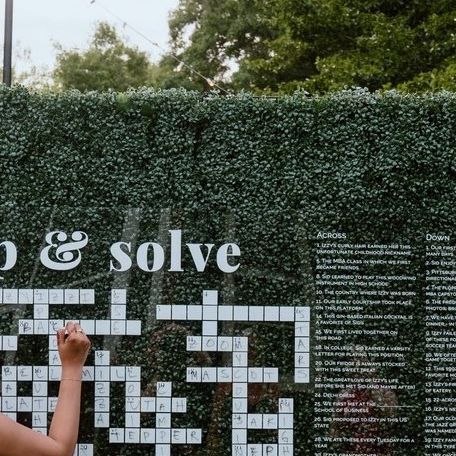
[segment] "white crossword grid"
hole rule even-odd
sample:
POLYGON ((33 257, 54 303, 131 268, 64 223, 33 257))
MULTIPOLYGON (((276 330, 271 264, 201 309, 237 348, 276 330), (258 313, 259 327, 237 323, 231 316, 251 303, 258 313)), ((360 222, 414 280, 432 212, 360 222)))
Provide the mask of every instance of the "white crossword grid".
MULTIPOLYGON (((219 305, 217 290, 204 290, 202 305, 157 305, 155 319, 174 321, 202 321, 202 334, 187 337, 187 351, 232 353, 231 367, 209 367, 187 366, 186 381, 190 383, 232 383, 232 455, 237 456, 291 456, 293 452, 293 426, 294 406, 292 398, 278 398, 277 413, 248 413, 248 385, 254 383, 279 383, 279 372, 277 367, 250 367, 248 361, 249 337, 219 335, 220 322, 293 323, 295 332, 294 383, 309 383, 310 379, 310 311, 309 307, 238 305, 219 305), (277 430, 277 444, 248 444, 247 431, 255 429, 277 430)), ((108 428, 110 444, 154 444, 156 456, 171 456, 171 444, 198 445, 202 443, 202 430, 197 428, 173 428, 171 424, 172 413, 187 413, 187 398, 174 397, 172 382, 156 382, 156 397, 141 396, 141 366, 114 366, 110 364, 110 351, 96 350, 94 366, 84 366, 83 381, 94 383, 94 428, 108 428), (125 427, 112 427, 110 420, 110 391, 112 381, 125 384, 125 427), (143 413, 154 413, 156 421, 155 428, 142 428, 140 421, 143 413)), ((33 305, 33 319, 19 319, 17 333, 22 336, 45 335, 49 337, 48 366, 2 366, 0 411, 13 419, 17 419, 17 413, 28 412, 32 414, 32 428, 38 432, 47 433, 48 414, 55 410, 57 398, 48 396, 48 381, 60 381, 61 367, 55 334, 67 321, 50 318, 50 305, 95 305, 95 293, 93 289, 0 289, 0 305, 33 305), (17 396, 17 382, 31 382, 32 396, 17 396)), ((141 336, 141 320, 127 320, 127 290, 114 288, 111 292, 110 318, 77 320, 88 335, 141 336)), ((18 351, 18 335, 0 335, 0 351, 18 351)), ((74 456, 93 456, 93 444, 79 443, 74 456)))

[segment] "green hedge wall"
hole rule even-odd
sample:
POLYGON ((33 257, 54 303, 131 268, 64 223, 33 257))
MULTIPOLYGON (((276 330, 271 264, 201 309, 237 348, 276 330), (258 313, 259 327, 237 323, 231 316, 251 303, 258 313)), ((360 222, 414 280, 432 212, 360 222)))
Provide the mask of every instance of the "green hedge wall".
MULTIPOLYGON (((425 232, 453 232, 456 220, 456 95, 448 93, 422 96, 402 95, 392 92, 379 95, 356 89, 321 98, 309 98, 302 94, 277 99, 257 98, 250 95, 202 97, 192 92, 136 90, 126 94, 96 93, 33 94, 22 88, 8 89, 0 87, 0 205, 2 209, 1 238, 15 240, 22 250, 18 266, 11 275, 5 275, 5 286, 51 287, 73 282, 95 287, 101 297, 120 280, 106 273, 110 243, 120 240, 126 212, 133 209, 139 210, 137 243, 166 237, 159 229, 183 228, 187 242, 236 242, 243 251, 240 272, 228 277, 211 266, 203 275, 190 270, 178 275, 165 272, 155 278, 135 270, 123 278, 131 291, 129 317, 143 319, 146 338, 125 338, 117 344, 113 363, 143 366, 144 394, 153 394, 152 380, 176 381, 176 394, 190 397, 188 417, 179 417, 176 423, 205 429, 206 447, 192 450, 179 448, 172 454, 230 455, 230 397, 215 388, 185 384, 185 366, 202 364, 217 365, 227 361, 219 357, 194 358, 185 352, 185 335, 200 330, 199 325, 168 325, 149 321, 156 304, 201 303, 201 289, 219 289, 222 302, 235 304, 284 305, 312 305, 314 294, 311 244, 318 230, 345 231, 355 240, 421 242, 425 232), (57 230, 85 229, 94 240, 80 268, 64 276, 36 267, 36 253, 50 224, 57 230)), ((281 367, 286 374, 293 374, 293 328, 273 325, 254 329, 256 363, 281 367)), ((295 437, 296 455, 312 455, 312 384, 303 389, 285 388, 280 395, 296 397, 295 437)), ((417 326, 401 337, 418 347, 409 361, 412 370, 399 374, 410 379, 418 374, 423 357, 422 303, 416 303, 417 326)), ((26 342, 21 343, 17 362, 43 364, 48 340, 38 341, 32 354, 26 342)), ((83 420, 83 434, 88 442, 96 440, 98 455, 108 446, 105 430, 93 432, 93 417, 83 420)), ((109 448, 109 454, 141 455, 150 453, 137 445, 109 448)), ((18 315, 14 311, 0 313, 0 334, 7 334, 18 315)), ((106 318, 107 298, 94 310, 80 309, 85 318, 106 318)), ((119 388, 111 403, 122 427, 123 394, 119 388)), ((421 410, 407 426, 420 439, 421 410)), ((248 328, 243 325, 225 328, 229 334, 243 334, 248 328)), ((421 390, 404 399, 422 406, 421 390)), ((107 347, 102 337, 93 337, 95 349, 107 347)), ((275 397, 273 391, 258 405, 268 411, 268 401, 275 397)), ((91 411, 90 390, 86 390, 86 411, 91 411)))

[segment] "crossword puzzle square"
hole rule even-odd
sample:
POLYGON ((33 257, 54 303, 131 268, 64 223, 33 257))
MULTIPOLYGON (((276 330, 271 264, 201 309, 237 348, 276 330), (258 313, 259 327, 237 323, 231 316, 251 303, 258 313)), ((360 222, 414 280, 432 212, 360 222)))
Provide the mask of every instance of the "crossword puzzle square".
POLYGON ((17 400, 17 411, 20 412, 32 412, 32 397, 18 397, 17 400))
POLYGON ((20 335, 29 334, 33 334, 34 328, 34 320, 30 319, 26 319, 22 320, 19 320, 18 327, 18 332, 20 335))
POLYGON ((7 397, 16 397, 17 395, 17 383, 15 382, 8 382, 2 381, 2 389, 1 387, 2 392, 2 396, 7 397))
POLYGON ((187 336, 187 342, 186 347, 187 351, 201 351, 202 343, 202 338, 199 336, 187 336))
POLYGON ((108 397, 95 397, 94 400, 94 411, 97 412, 109 412, 110 407, 109 406, 110 402, 110 398, 108 397))
POLYGON ((279 320, 279 307, 275 306, 266 306, 264 309, 264 319, 265 321, 274 322, 278 322, 279 320))
POLYGON ((243 445, 232 445, 232 455, 239 456, 248 456, 247 453, 247 444, 243 445))
POLYGON ((111 335, 126 335, 127 333, 127 322, 124 320, 111 320, 111 335))
POLYGON ((33 380, 36 381, 46 381, 48 378, 48 367, 46 366, 34 366, 33 369, 33 380))
POLYGON ((217 351, 218 342, 217 340, 217 336, 212 337, 208 336, 203 336, 202 339, 202 351, 217 351))
POLYGON ((17 377, 17 368, 13 366, 2 366, 2 381, 16 381, 17 377))
POLYGON ((110 351, 96 350, 95 353, 94 358, 95 366, 105 366, 110 365, 110 351))
POLYGON ((293 420, 293 414, 291 413, 280 413, 279 416, 279 425, 281 429, 293 429, 294 425, 293 420))
POLYGON ((48 394, 48 385, 47 381, 33 381, 32 388, 33 396, 47 396, 48 394))
POLYGON ((49 321, 47 320, 34 320, 34 332, 32 332, 36 335, 48 335, 49 333, 49 321))
POLYGON ((234 383, 233 386, 233 397, 243 398, 247 398, 248 396, 248 385, 245 381, 245 383, 234 383))
MULTIPOLYGON (((262 455, 265 456, 278 456, 277 449, 277 444, 263 444, 262 446, 263 450, 262 455)), ((292 453, 290 453, 286 456, 292 456, 292 453)))
POLYGON ((111 376, 111 381, 116 382, 121 382, 125 381, 126 377, 126 370, 125 366, 111 366, 110 370, 111 376))
POLYGON ((44 397, 35 397, 35 395, 32 399, 32 411, 37 412, 46 412, 47 410, 47 397, 43 396, 44 397))
POLYGON ((187 316, 188 320, 193 320, 198 321, 202 320, 202 306, 198 305, 188 305, 187 308, 187 316))
POLYGON ((233 429, 232 432, 232 442, 235 444, 247 444, 247 430, 245 429, 233 429))
POLYGON ((197 367, 188 367, 186 371, 186 381, 190 383, 200 383, 201 381, 201 368, 197 367))
POLYGON ((134 335, 138 336, 141 335, 141 330, 142 322, 139 320, 127 320, 127 327, 126 329, 127 335, 134 335))
POLYGON ((174 444, 185 444, 186 442, 186 430, 184 429, 174 429, 172 430, 171 439, 171 443, 174 444))
POLYGON ((233 309, 233 317, 234 321, 248 321, 249 317, 249 310, 247 306, 234 306, 233 309))
POLYGON ((156 412, 159 413, 170 413, 171 411, 171 398, 167 397, 156 398, 156 412))
POLYGON ((93 445, 91 444, 79 444, 77 448, 78 452, 78 456, 93 456, 93 445))
POLYGON ((64 326, 64 321, 62 320, 49 320, 48 323, 48 333, 53 336, 49 339, 52 340, 55 345, 53 348, 57 349, 57 339, 55 336, 58 330, 63 328, 64 326))
POLYGON ((156 387, 156 395, 162 397, 171 397, 172 395, 172 382, 157 382, 156 387))
POLYGON ((140 443, 140 429, 126 428, 125 431, 125 443, 140 443))
POLYGON ((32 419, 33 427, 43 427, 43 428, 47 426, 47 413, 45 412, 33 412, 32 415, 32 419))
POLYGON ((18 302, 18 290, 16 289, 3 289, 3 304, 17 304, 18 302))
POLYGON ((187 306, 185 305, 172 305, 171 314, 172 312, 172 320, 176 321, 177 320, 187 320, 187 306))
POLYGON ((150 413, 155 413, 156 409, 156 398, 152 397, 142 397, 140 398, 141 406, 141 412, 150 413))
POLYGON ((233 306, 225 305, 223 305, 218 307, 218 320, 221 321, 233 321, 233 306))
POLYGON ((295 310, 295 320, 298 321, 310 321, 310 307, 296 307, 295 310))
POLYGON ((34 298, 34 304, 49 304, 49 290, 47 289, 34 289, 34 294, 33 292, 34 298))
POLYGON ((141 398, 139 397, 126 397, 125 400, 125 411, 128 412, 141 412, 141 398))
POLYGON ((171 403, 172 409, 172 413, 186 413, 187 411, 187 399, 185 398, 172 398, 172 405, 171 403))
POLYGON ((310 379, 310 370, 307 368, 296 368, 295 371, 295 383, 309 383, 310 379))
POLYGON ((250 306, 249 309, 249 321, 263 321, 264 319, 264 307, 262 306, 250 306))
POLYGON ((61 366, 50 366, 49 369, 49 373, 48 380, 51 381, 60 381, 61 377, 61 366))
POLYGON ((280 306, 279 311, 280 321, 290 321, 290 322, 295 320, 295 309, 294 307, 280 306))
POLYGON ((110 383, 106 381, 107 382, 97 382, 99 381, 95 382, 95 396, 98 397, 106 397, 110 396, 110 383))
POLYGON ((263 374, 264 382, 267 383, 277 383, 278 381, 278 369, 276 368, 264 368, 263 370, 263 374))
POLYGON ((7 397, 3 396, 1 399, 2 408, 2 412, 6 415, 9 413, 15 413, 17 410, 17 398, 15 397, 7 397))
MULTIPOLYGON (((202 324, 202 334, 204 335, 213 336, 217 336, 218 332, 218 325, 217 321, 203 321, 202 324)), ((215 344, 216 348, 217 344, 215 344)))
POLYGON ((96 320, 95 323, 95 334, 98 335, 109 335, 110 333, 111 328, 110 324, 110 320, 96 320))
POLYGON ((49 290, 49 304, 57 305, 61 305, 64 304, 64 290, 62 289, 53 289, 49 290))
POLYGON ((124 443, 124 429, 122 428, 110 428, 109 433, 109 443, 124 443))
MULTIPOLYGON (((232 407, 233 413, 247 413, 248 411, 248 400, 245 398, 233 398, 232 401, 232 407)), ((240 443, 242 442, 238 442, 236 443, 240 443)))
POLYGON ((218 303, 218 291, 216 290, 204 290, 203 293, 203 305, 217 305, 218 303))
POLYGON ((33 376, 32 367, 33 366, 17 366, 17 381, 32 381, 33 376))
POLYGON ((217 368, 213 367, 208 367, 210 368, 201 368, 201 381, 205 383, 216 383, 217 379, 217 368))
POLYGON ((232 367, 220 367, 218 368, 217 369, 217 381, 220 383, 231 383, 232 381, 232 367))
POLYGON ((34 318, 37 319, 46 319, 46 321, 49 317, 49 305, 45 304, 36 304, 38 305, 34 305, 34 318))
POLYGON ((171 426, 171 413, 156 413, 156 423, 157 433, 159 428, 164 428, 169 429, 171 426))
POLYGON ((109 413, 95 413, 94 420, 94 427, 97 428, 109 428, 109 413))
POLYGON ((171 306, 169 305, 157 305, 156 308, 156 319, 159 320, 171 320, 171 306))
POLYGON ((114 304, 126 304, 127 302, 127 290, 125 289, 112 289, 111 292, 111 303, 114 304))
POLYGON ((247 414, 237 414, 233 413, 232 416, 232 428, 235 429, 247 429, 247 414))
POLYGON ((64 304, 73 305, 79 304, 80 303, 79 294, 79 289, 65 289, 64 292, 64 304))
POLYGON ((117 305, 112 305, 110 306, 111 314, 111 319, 120 320, 125 320, 126 318, 126 305, 121 305, 115 304, 117 305))
POLYGON ((309 337, 296 337, 295 340, 295 352, 309 352, 310 346, 310 342, 309 337))
POLYGON ((95 290, 91 289, 81 289, 80 291, 79 289, 79 294, 80 304, 88 305, 92 305, 95 304, 95 290))
POLYGON ((281 444, 292 444, 293 442, 293 430, 281 430, 279 433, 278 443, 281 444))
POLYGON ((248 382, 251 383, 263 383, 263 368, 249 368, 248 371, 248 382))
POLYGON ((310 333, 310 323, 308 322, 296 322, 295 325, 295 335, 298 337, 309 337, 310 333))
POLYGON ((292 413, 294 409, 294 399, 292 398, 279 398, 279 413, 292 413))
POLYGON ((248 366, 248 359, 247 352, 234 352, 233 355, 232 363, 233 367, 241 367, 248 366))
POLYGON ((139 382, 132 382, 126 381, 125 386, 126 396, 140 396, 141 390, 141 383, 139 382))
POLYGON ((171 443, 171 430, 169 429, 158 429, 157 427, 156 432, 156 443, 169 444, 171 443))
POLYGON ((248 369, 245 367, 233 367, 233 382, 235 382, 244 383, 248 381, 248 369))
POLYGON ((260 444, 248 444, 247 450, 247 454, 250 455, 256 455, 260 456, 262 453, 262 445, 260 444))
POLYGON ((151 444, 155 443, 155 429, 151 428, 142 428, 141 431, 140 440, 142 444, 151 444))
POLYGON ((233 340, 233 351, 239 352, 242 351, 248 352, 248 337, 234 337, 233 340))
POLYGON ((277 416, 277 414, 263 414, 263 421, 262 428, 265 429, 277 429, 278 425, 277 416))
POLYGON ((217 339, 217 350, 221 352, 231 352, 233 349, 233 338, 231 337, 223 336, 219 336, 217 339))
POLYGON ((263 425, 263 421, 262 416, 261 414, 248 414, 247 419, 247 425, 248 429, 262 429, 263 425))
POLYGON ((202 438, 202 434, 201 429, 194 429, 188 428, 187 431, 187 443, 192 444, 201 444, 202 438))
POLYGON ((48 412, 52 412, 51 413, 55 412, 56 406, 57 406, 58 398, 56 397, 48 397, 48 412))
POLYGON ((203 320, 208 321, 216 321, 218 318, 218 306, 214 306, 210 305, 212 306, 203 306, 203 320))
POLYGON ((295 367, 298 368, 308 368, 310 364, 310 358, 309 353, 296 353, 295 356, 295 367))
POLYGON ((33 290, 29 289, 19 289, 18 294, 18 303, 21 304, 33 304, 33 290))
POLYGON ((106 382, 110 380, 110 368, 107 366, 96 366, 94 370, 95 374, 95 380, 98 381, 106 382))
POLYGON ((83 382, 94 381, 94 366, 84 366, 82 370, 82 380, 83 382))
POLYGON ((126 367, 126 380, 129 381, 140 381, 141 379, 141 367, 139 366, 130 366, 126 367))
POLYGON ((18 341, 18 340, 17 336, 3 336, 2 341, 2 350, 5 351, 17 351, 18 341))

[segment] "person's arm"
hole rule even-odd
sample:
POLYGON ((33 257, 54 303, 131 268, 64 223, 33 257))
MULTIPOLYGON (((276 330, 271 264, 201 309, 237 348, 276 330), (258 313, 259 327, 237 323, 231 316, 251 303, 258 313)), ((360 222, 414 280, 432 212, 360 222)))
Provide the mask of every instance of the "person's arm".
POLYGON ((81 380, 82 370, 90 348, 90 342, 78 324, 68 323, 66 327, 66 334, 64 328, 57 333, 58 348, 62 364, 62 373, 58 401, 49 432, 49 436, 45 436, 15 422, 0 414, 0 456, 22 456, 26 455, 43 456, 72 456, 77 441, 80 412, 81 380))

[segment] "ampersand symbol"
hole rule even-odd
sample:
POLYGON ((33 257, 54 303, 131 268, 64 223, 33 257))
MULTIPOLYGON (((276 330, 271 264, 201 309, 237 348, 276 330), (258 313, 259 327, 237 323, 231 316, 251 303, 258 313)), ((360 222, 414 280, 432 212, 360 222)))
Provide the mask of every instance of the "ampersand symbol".
POLYGON ((75 268, 80 264, 82 257, 80 250, 86 246, 88 242, 88 236, 86 233, 79 231, 74 231, 71 235, 71 240, 67 241, 68 237, 66 233, 61 231, 54 231, 47 234, 45 239, 48 246, 43 249, 40 254, 40 262, 46 267, 53 270, 66 271, 75 268), (56 260, 50 259, 50 253, 55 249, 53 256, 56 260), (58 242, 54 242, 56 238, 58 242))

